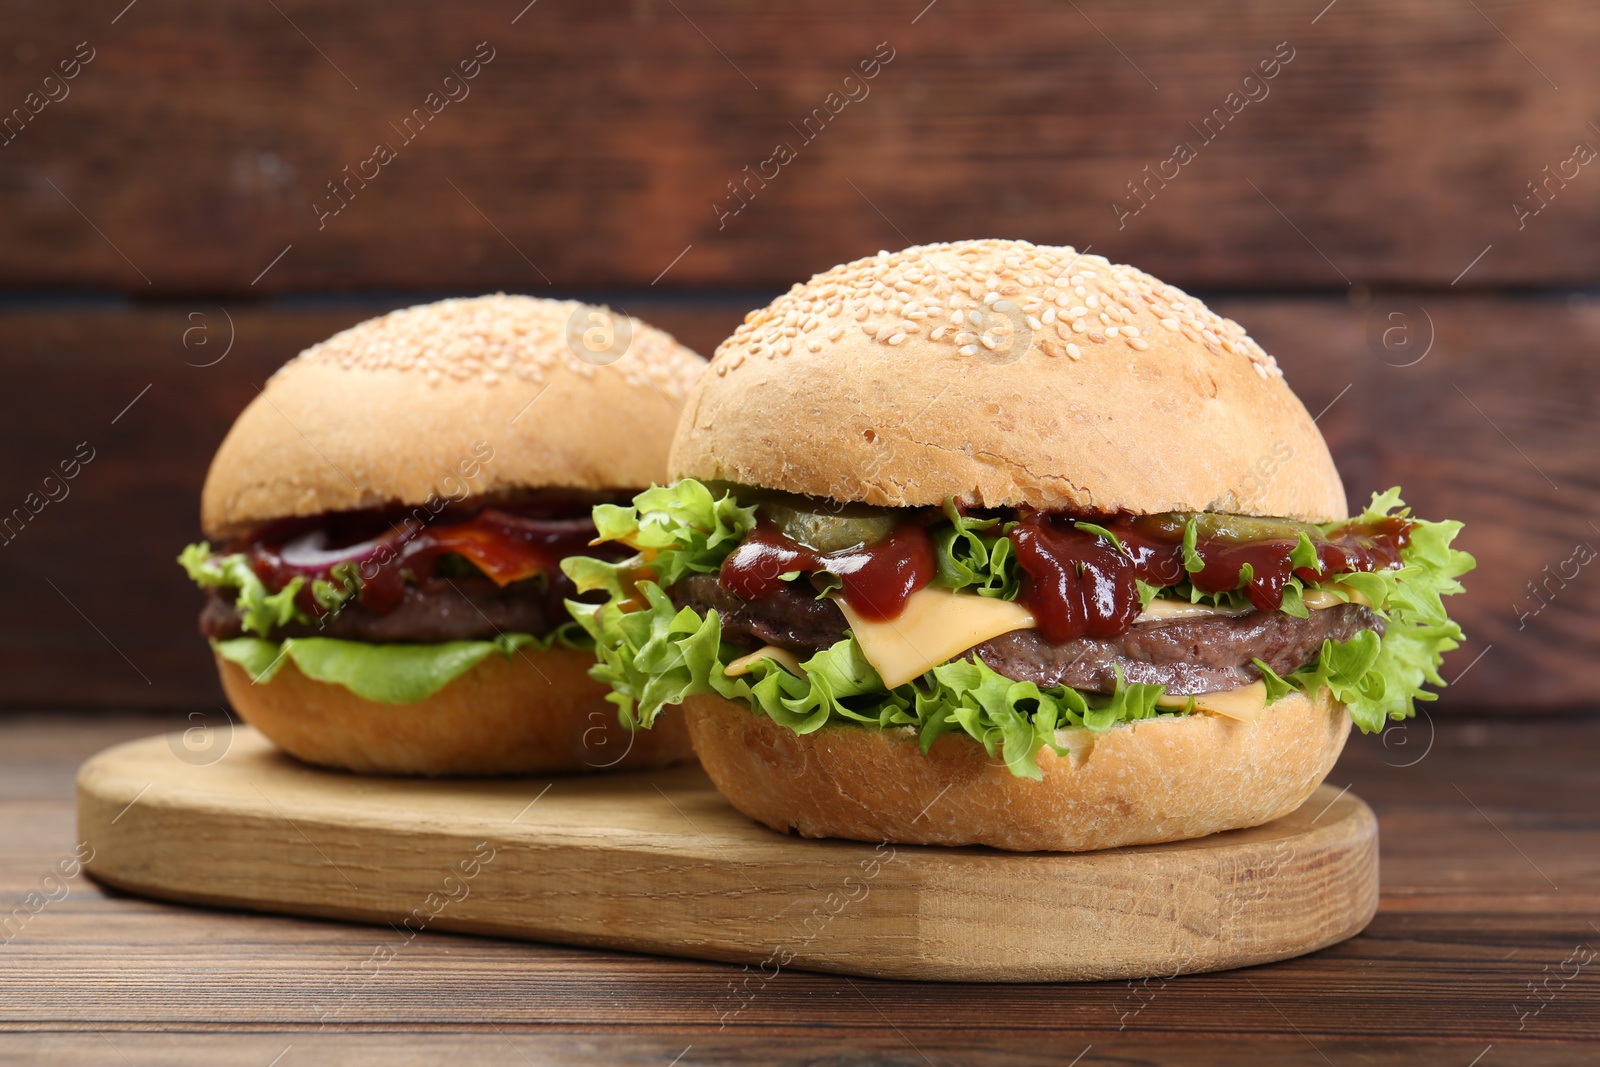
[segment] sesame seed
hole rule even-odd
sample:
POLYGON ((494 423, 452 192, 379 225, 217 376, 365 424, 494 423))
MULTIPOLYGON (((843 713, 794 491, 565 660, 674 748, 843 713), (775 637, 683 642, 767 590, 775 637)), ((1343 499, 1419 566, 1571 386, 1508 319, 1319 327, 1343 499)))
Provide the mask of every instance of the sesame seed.
POLYGON ((1066 348, 1067 354, 1074 360, 1081 358, 1082 352, 1080 346, 1075 343, 1067 343, 1066 348))
MULTIPOLYGON (((1095 344, 1119 336, 1136 348, 1157 325, 1250 363, 1265 377, 1282 376, 1275 361, 1234 323, 1211 312, 1182 291, 1136 270, 1062 247, 1036 246, 1020 241, 986 240, 916 247, 842 265, 795 286, 767 308, 754 311, 719 350, 747 350, 774 355, 782 352, 781 341, 799 339, 810 352, 817 323, 849 313, 873 339, 886 344, 899 335, 922 339, 924 344, 945 344, 982 351, 985 339, 996 346, 1021 345, 1023 323, 994 322, 989 309, 1009 317, 1019 309, 1028 329, 1036 334, 1053 325, 1064 340, 1093 332, 1095 344)), ((504 374, 491 349, 479 365, 445 373, 482 375, 487 367, 504 374)), ((1038 338, 1037 349, 1048 355, 1061 347, 1053 338, 1038 338)), ((830 343, 844 339, 837 323, 825 324, 830 343)))
POLYGON ((977 354, 979 350, 978 346, 969 344, 961 347, 959 350, 960 354, 967 356, 972 356, 977 354))
POLYGON ((1142 338, 1134 337, 1129 339, 1129 344, 1136 349, 1141 350, 1149 350, 1150 344, 1142 338))
MULTIPOLYGON (((347 370, 417 372, 431 386, 474 379, 492 388, 508 380, 542 382, 558 365, 579 376, 592 377, 599 368, 574 354, 567 340, 568 322, 591 311, 612 315, 609 309, 565 301, 555 301, 503 294, 448 300, 403 309, 358 324, 301 353, 297 360, 332 364, 347 370)), ((650 385, 676 401, 683 399, 705 363, 660 330, 619 314, 627 323, 632 341, 618 367, 630 384, 650 385)))

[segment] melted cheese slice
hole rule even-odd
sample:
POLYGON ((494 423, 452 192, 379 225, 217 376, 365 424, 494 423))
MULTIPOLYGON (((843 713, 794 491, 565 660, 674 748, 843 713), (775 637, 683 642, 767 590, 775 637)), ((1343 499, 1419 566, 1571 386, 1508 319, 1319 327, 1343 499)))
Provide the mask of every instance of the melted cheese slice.
MULTIPOLYGON (((1319 587, 1303 590, 1302 599, 1307 609, 1316 610, 1337 607, 1347 601, 1330 591, 1319 587)), ((1370 606, 1370 602, 1360 593, 1347 587, 1344 591, 1351 602, 1364 606, 1370 606)))
POLYGON ((762 648, 733 660, 724 669, 724 673, 729 676, 741 676, 749 673, 753 665, 763 659, 771 659, 791 673, 802 678, 806 677, 806 673, 799 658, 794 652, 777 646, 767 645, 762 648))
MULTIPOLYGON (((1196 711, 1213 713, 1245 722, 1255 721, 1266 709, 1266 684, 1259 680, 1241 688, 1225 691, 1197 694, 1193 696, 1196 711)), ((1157 706, 1165 708, 1185 708, 1190 698, 1186 696, 1164 695, 1157 699, 1157 706)))
MULTIPOLYGON (((1193 604, 1186 601, 1159 597, 1151 601, 1134 621, 1138 623, 1165 621, 1213 616, 1238 616, 1251 613, 1253 608, 1230 609, 1204 604, 1193 604)), ((1326 589, 1311 588, 1304 590, 1302 596, 1305 605, 1310 611, 1338 607, 1347 600, 1326 589)), ((1346 589, 1349 601, 1366 606, 1370 603, 1357 591, 1346 589)))
POLYGON ((1157 598, 1152 600, 1134 621, 1136 623, 1216 616, 1235 616, 1248 613, 1251 609, 1228 609, 1206 604, 1195 604, 1180 600, 1161 598, 1157 598))
POLYGON ((904 684, 972 647, 1001 634, 1036 626, 1034 615, 1017 602, 958 593, 930 586, 912 594, 900 616, 888 621, 865 620, 841 598, 835 599, 867 661, 875 668, 888 689, 904 684))

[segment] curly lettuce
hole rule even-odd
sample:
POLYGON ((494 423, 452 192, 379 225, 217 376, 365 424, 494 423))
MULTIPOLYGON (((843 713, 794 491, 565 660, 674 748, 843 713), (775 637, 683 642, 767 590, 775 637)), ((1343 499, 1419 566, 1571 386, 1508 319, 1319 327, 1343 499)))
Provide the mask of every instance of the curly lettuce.
MULTIPOLYGON (((675 609, 663 589, 690 573, 713 573, 755 523, 755 507, 740 507, 732 491, 717 495, 702 484, 688 480, 642 492, 631 507, 604 505, 595 512, 602 540, 617 540, 638 549, 638 556, 615 564, 577 556, 562 565, 581 591, 606 590, 610 599, 604 605, 567 604, 594 644, 598 661, 590 675, 610 686, 623 723, 648 728, 662 709, 701 692, 747 701, 752 709, 801 734, 832 724, 916 729, 925 749, 942 733, 958 729, 1000 756, 1015 775, 1039 777, 1038 754, 1046 747, 1061 753, 1054 732, 1068 726, 1100 731, 1121 723, 1190 712, 1157 707, 1164 688, 1121 681, 1110 697, 1010 680, 977 659, 946 662, 907 684, 888 690, 851 636, 807 660, 798 675, 771 659, 759 659, 745 675, 729 676, 724 668, 744 651, 722 641, 718 614, 675 609)), ((1259 663, 1272 701, 1295 689, 1313 696, 1325 687, 1349 707, 1354 722, 1367 733, 1413 714, 1415 701, 1437 699, 1423 684, 1444 685, 1439 669, 1444 653, 1458 647, 1463 635, 1445 612, 1440 597, 1462 591, 1458 578, 1474 567, 1472 556, 1449 547, 1462 524, 1411 519, 1396 490, 1376 495, 1357 523, 1404 515, 1413 523, 1400 568, 1366 574, 1331 575, 1312 584, 1291 577, 1283 610, 1304 618, 1303 589, 1313 586, 1369 605, 1386 622, 1385 636, 1366 630, 1343 643, 1327 641, 1312 664, 1284 678, 1259 663)), ((947 523, 933 528, 937 585, 984 596, 1016 599, 1022 574, 1007 536, 1010 522, 966 516, 947 503, 947 523)), ((1246 573, 1237 589, 1213 594, 1198 592, 1188 580, 1165 590, 1139 583, 1142 603, 1162 595, 1247 609, 1246 573)), ((1191 574, 1200 567, 1193 521, 1184 532, 1184 563, 1191 574)), ((1291 559, 1314 566, 1315 548, 1304 534, 1291 559)))
POLYGON ((730 491, 718 497, 698 481, 687 479, 667 487, 653 487, 638 494, 630 506, 603 504, 593 510, 598 540, 620 542, 639 551, 642 558, 661 585, 669 586, 691 573, 714 573, 725 558, 755 526, 755 506, 741 507, 730 491))
POLYGON ((980 596, 1014 600, 1020 593, 1020 570, 1016 565, 1011 542, 1006 535, 1014 523, 1005 523, 995 518, 982 519, 962 515, 950 500, 943 509, 949 523, 932 531, 937 569, 933 584, 953 590, 969 589, 980 596))
MULTIPOLYGON (((177 561, 192 581, 202 588, 237 589, 236 605, 241 613, 243 629, 265 636, 273 629, 293 623, 308 624, 315 621, 297 606, 296 598, 305 586, 305 578, 297 576, 276 593, 269 593, 243 554, 216 555, 207 541, 186 546, 177 561)), ((318 578, 311 583, 312 598, 326 612, 335 612, 359 592, 359 576, 354 565, 346 563, 335 567, 333 580, 318 578)))
POLYGON ((1463 636, 1460 626, 1449 618, 1441 597, 1464 591, 1459 579, 1477 565, 1470 554, 1450 547, 1463 525, 1457 521, 1433 522, 1412 518, 1399 495, 1398 487, 1375 496, 1355 522, 1371 522, 1390 516, 1405 516, 1413 523, 1399 569, 1332 575, 1318 586, 1348 599, 1362 599, 1386 622, 1383 636, 1366 630, 1340 645, 1326 640, 1317 659, 1307 668, 1281 679, 1258 663, 1273 700, 1290 686, 1311 695, 1328 687, 1349 709, 1353 721, 1365 732, 1381 731, 1387 721, 1409 718, 1415 714, 1415 701, 1435 701, 1438 695, 1423 688, 1424 684, 1447 685, 1439 671, 1444 654, 1460 646, 1463 636))
POLYGON ((645 605, 632 611, 615 602, 603 605, 567 604, 593 640, 599 661, 590 676, 609 684, 623 723, 648 729, 664 707, 681 703, 687 697, 707 692, 748 702, 753 709, 801 735, 840 722, 879 729, 910 727, 916 731, 925 752, 940 734, 960 729, 1021 777, 1041 778, 1037 755, 1046 747, 1065 755, 1055 731, 1075 725, 1102 732, 1115 724, 1174 714, 1156 707, 1162 686, 1124 683, 1110 697, 1085 694, 1070 688, 1047 689, 1006 678, 979 660, 955 660, 936 667, 916 681, 888 690, 851 636, 805 660, 801 677, 768 658, 755 661, 747 675, 728 675, 725 667, 744 651, 722 641, 719 614, 677 608, 654 581, 640 581, 635 586, 645 605))
MULTIPOLYGON (((568 620, 543 637, 524 633, 503 634, 491 640, 412 644, 382 644, 323 637, 268 638, 273 630, 292 624, 314 625, 318 621, 299 608, 295 599, 305 587, 305 579, 297 576, 275 593, 269 592, 243 554, 216 555, 205 542, 186 546, 177 561, 199 587, 237 590, 235 601, 247 636, 211 642, 216 653, 243 668, 257 685, 269 682, 285 662, 293 662, 301 673, 316 680, 341 685, 365 699, 392 704, 412 703, 427 698, 496 652, 509 657, 521 649, 546 650, 556 646, 588 650, 588 639, 580 624, 568 620)), ((352 564, 335 567, 332 580, 317 578, 311 584, 311 596, 324 612, 335 613, 359 592, 359 576, 352 564)))

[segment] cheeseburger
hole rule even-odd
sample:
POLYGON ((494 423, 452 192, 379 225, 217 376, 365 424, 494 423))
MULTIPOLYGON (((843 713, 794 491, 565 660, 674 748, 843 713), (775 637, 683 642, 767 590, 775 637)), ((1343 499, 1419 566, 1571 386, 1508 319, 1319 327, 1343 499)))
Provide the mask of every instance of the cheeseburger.
POLYGON ((1143 272, 1069 249, 993 239, 911 248, 827 270, 745 319, 692 391, 668 461, 673 482, 595 511, 601 543, 631 550, 624 560, 569 558, 563 567, 582 592, 605 592, 606 603, 569 605, 593 639, 610 697, 640 727, 683 716, 704 769, 736 808, 776 830, 863 840, 1069 851, 1178 840, 1265 822, 1296 809, 1331 769, 1353 721, 1367 732, 1409 715, 1461 634, 1440 603, 1474 562, 1449 546, 1460 524, 1414 518, 1391 489, 1352 518, 1325 441, 1271 358, 1234 323, 1143 272))
POLYGON ((523 773, 664 765, 692 756, 682 721, 652 734, 630 734, 587 671, 594 661, 590 638, 568 615, 563 601, 581 595, 559 571, 562 559, 580 550, 615 559, 627 549, 591 548, 594 505, 622 501, 666 475, 665 459, 678 413, 704 361, 662 332, 622 315, 586 305, 499 295, 412 307, 358 325, 306 351, 277 372, 238 418, 213 460, 203 489, 201 519, 208 542, 189 546, 178 561, 207 595, 199 626, 212 647, 227 697, 242 717, 291 754, 311 763, 366 772, 443 775, 523 773))

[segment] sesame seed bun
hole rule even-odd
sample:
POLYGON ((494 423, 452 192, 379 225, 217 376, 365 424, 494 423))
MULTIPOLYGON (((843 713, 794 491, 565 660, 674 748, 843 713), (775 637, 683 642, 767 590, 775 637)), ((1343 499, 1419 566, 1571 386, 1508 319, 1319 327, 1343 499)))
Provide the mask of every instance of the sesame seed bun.
POLYGON ((1136 269, 1064 248, 1006 240, 978 240, 911 248, 834 267, 752 314, 721 347, 690 397, 668 461, 671 476, 733 482, 826 498, 888 506, 936 506, 949 497, 973 506, 1029 506, 1085 512, 1216 511, 1327 522, 1347 516, 1345 492, 1321 434, 1272 359, 1239 327, 1183 292, 1136 269))
POLYGON ((1249 723, 1201 713, 1117 725, 1098 735, 1081 728, 1058 731, 1058 742, 1071 748, 1065 757, 1041 750, 1042 782, 1015 777, 977 742, 959 732, 943 733, 924 755, 912 727, 883 730, 836 724, 802 735, 715 694, 689 697, 682 708, 698 758, 718 789, 741 813, 780 832, 794 831, 803 836, 950 846, 985 845, 1006 850, 1081 851, 1182 840, 1272 821, 1298 808, 1325 777, 1341 752, 1351 725, 1347 711, 1324 690, 1315 702, 1292 692, 1249 723))
POLYGON ((364 773, 396 775, 461 776, 555 773, 661 767, 693 758, 682 720, 648 731, 630 732, 619 724, 615 707, 603 699, 607 691, 586 676, 592 653, 557 648, 510 657, 491 656, 423 701, 402 705, 380 704, 357 696, 343 687, 309 679, 288 660, 267 684, 255 684, 240 666, 216 656, 225 693, 239 716, 284 750, 307 763, 364 773))
MULTIPOLYGON (((681 406, 704 361, 659 329, 587 304, 499 295, 412 307, 359 324, 308 350, 279 370, 235 422, 213 461, 202 493, 202 527, 213 540, 240 536, 271 520, 451 499, 491 501, 534 490, 637 490, 664 479, 666 453, 681 406)), ((308 762, 360 771, 395 774, 497 774, 660 766, 690 757, 683 730, 630 740, 605 698, 607 688, 588 677, 592 653, 555 649, 487 659, 427 699, 407 706, 372 703, 339 686, 310 680, 288 663, 267 683, 255 686, 241 668, 218 657, 224 689, 240 714, 283 748, 308 762)))
POLYGON ((665 333, 632 318, 588 305, 501 294, 412 307, 358 324, 305 351, 277 372, 236 421, 213 460, 202 493, 202 529, 213 539, 227 538, 271 520, 426 501, 433 497, 493 498, 526 489, 629 490, 664 480, 664 456, 689 389, 705 362, 665 333))

